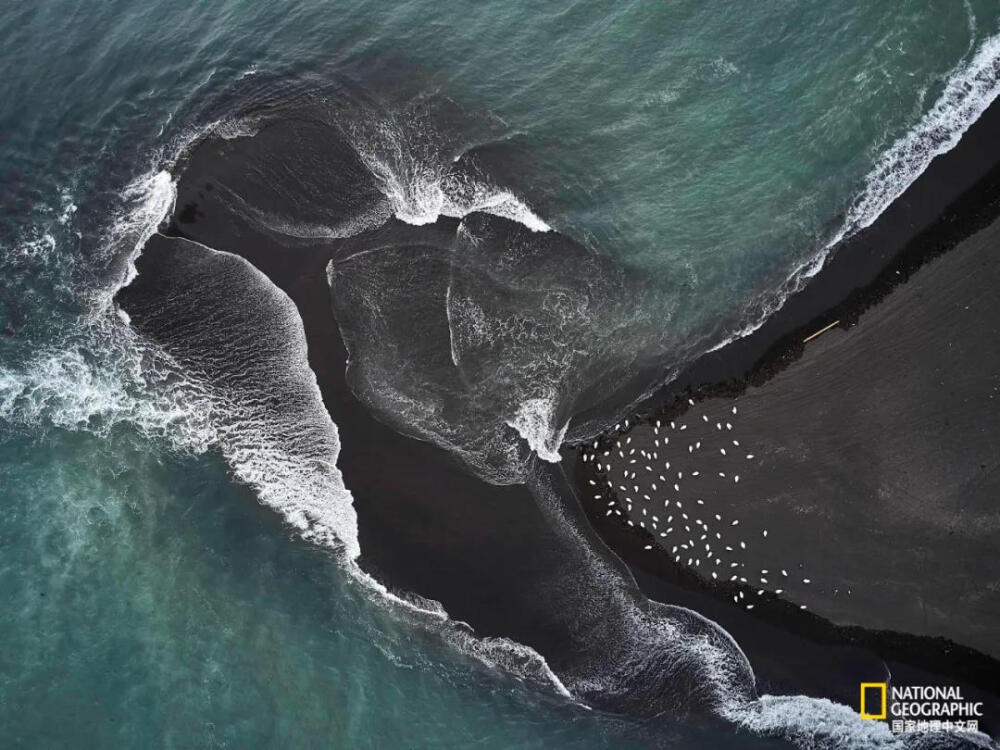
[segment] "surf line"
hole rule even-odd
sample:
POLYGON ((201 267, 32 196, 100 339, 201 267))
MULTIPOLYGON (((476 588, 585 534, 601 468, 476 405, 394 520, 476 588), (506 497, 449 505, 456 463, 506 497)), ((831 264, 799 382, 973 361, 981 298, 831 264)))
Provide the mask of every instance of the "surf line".
POLYGON ((803 343, 806 343, 824 333, 840 323, 839 319, 832 322, 826 326, 803 339, 803 343))

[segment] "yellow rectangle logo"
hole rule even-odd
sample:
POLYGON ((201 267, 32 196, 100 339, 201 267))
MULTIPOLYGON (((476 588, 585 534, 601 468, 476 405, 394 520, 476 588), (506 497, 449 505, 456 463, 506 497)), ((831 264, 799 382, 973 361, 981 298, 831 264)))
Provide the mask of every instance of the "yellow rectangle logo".
POLYGON ((887 683, 866 682, 860 684, 860 715, 862 719, 880 720, 887 718, 887 683))

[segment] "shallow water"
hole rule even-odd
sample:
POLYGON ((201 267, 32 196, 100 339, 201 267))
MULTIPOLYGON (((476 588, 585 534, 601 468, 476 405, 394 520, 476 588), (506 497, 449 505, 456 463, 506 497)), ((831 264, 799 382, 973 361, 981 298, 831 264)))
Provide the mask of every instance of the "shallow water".
MULTIPOLYGON (((991 3, 907 3, 732 6, 567 3, 554 6, 400 3, 190 4, 44 1, 0 9, 4 77, 0 85, 0 286, 1 584, 8 605, 0 618, 0 636, 7 645, 0 681, 0 733, 9 745, 137 745, 161 737, 166 745, 441 745, 618 747, 672 734, 590 713, 464 657, 437 635, 376 607, 324 550, 301 540, 233 483, 219 455, 219 426, 203 394, 129 335, 109 300, 126 272, 125 259, 170 205, 169 177, 152 178, 247 77, 310 74, 325 80, 341 76, 453 99, 465 112, 487 112, 490 172, 543 222, 567 234, 647 283, 630 342, 674 362, 724 339, 772 303, 780 286, 834 236, 871 218, 887 185, 904 183, 935 144, 944 144, 993 92, 998 9, 991 3), (927 143, 907 138, 970 66, 980 86, 927 124, 927 143), (874 172, 885 153, 908 157, 874 172), (898 138, 920 147, 891 149, 898 138)), ((437 209, 419 202, 425 191, 403 191, 411 222, 437 209)))
POLYGON ((0 620, 5 646, 0 712, 5 746, 319 746, 536 746, 599 747, 642 746, 638 729, 564 704, 480 666, 367 602, 363 592, 351 587, 328 552, 293 540, 246 492, 232 486, 219 460, 165 455, 123 429, 107 440, 61 430, 33 438, 5 439, 0 448, 6 475, 1 586, 6 605, 0 620))

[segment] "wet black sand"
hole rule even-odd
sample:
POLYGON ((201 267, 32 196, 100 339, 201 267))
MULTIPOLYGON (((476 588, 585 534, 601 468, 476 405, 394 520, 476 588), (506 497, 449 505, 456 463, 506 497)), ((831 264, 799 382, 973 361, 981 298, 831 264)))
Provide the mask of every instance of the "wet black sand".
MULTIPOLYGON (((786 300, 756 331, 696 360, 637 410, 647 415, 678 402, 684 404, 680 396, 740 393, 747 383, 762 383, 803 353, 802 339, 835 321, 846 327, 929 260, 955 247, 958 242, 990 224, 1000 211, 1000 109, 995 101, 968 130, 954 149, 936 157, 925 171, 871 225, 832 249, 822 270, 803 289, 786 300)), ((639 394, 626 388, 608 397, 608 404, 627 404, 639 394)), ((594 413, 616 413, 602 404, 576 416, 573 423, 588 422, 594 413)))
MULTIPOLYGON (((756 333, 700 360, 642 408, 643 424, 621 435, 632 438, 625 452, 658 450, 660 460, 674 456, 672 471, 688 471, 678 494, 670 483, 658 482, 660 493, 618 491, 615 496, 634 495, 633 523, 639 524, 643 503, 660 508, 668 495, 703 497, 702 518, 723 515, 724 542, 736 548, 723 562, 718 579, 728 582, 730 558, 739 561, 745 599, 733 604, 734 586, 711 580, 704 567, 689 568, 685 549, 679 565, 669 551, 677 544, 675 528, 667 553, 643 549, 653 539, 626 526, 616 514, 608 515, 607 495, 594 500, 593 463, 577 460, 578 487, 597 532, 634 568, 644 589, 654 577, 717 594, 723 611, 712 615, 750 652, 765 622, 828 645, 830 653, 850 645, 886 660, 897 684, 963 684, 989 694, 990 729, 998 732, 1000 668, 995 635, 1000 629, 996 554, 1000 417, 1000 308, 997 301, 1000 195, 1000 171, 996 168, 1000 117, 995 106, 967 134, 957 148, 940 158, 874 225, 843 246, 824 270, 756 333), (680 451, 654 446, 650 421, 658 418, 680 451), (728 613, 749 603, 760 625, 747 629, 728 613), (839 325, 805 345, 803 339, 836 320, 839 325), (689 454, 686 447, 699 440, 703 447, 689 454), (672 433, 670 420, 689 429, 672 433), (766 593, 783 587, 781 598, 766 593)), ((628 463, 612 452, 612 474, 628 463)))
MULTIPOLYGON (((344 379, 346 355, 331 309, 324 266, 340 249, 336 241, 281 242, 216 209, 211 188, 214 162, 189 164, 169 234, 190 237, 209 246, 237 253, 258 267, 295 301, 305 328, 311 365, 342 439, 340 464, 358 510, 362 565, 394 589, 409 590, 440 601, 454 618, 470 623, 480 635, 502 635, 537 648, 557 672, 572 671, 579 663, 600 658, 593 652, 604 647, 594 635, 605 626, 605 613, 563 592, 586 571, 579 554, 549 524, 530 493, 524 487, 496 487, 473 478, 440 448, 402 436, 375 420, 353 396, 344 379), (554 593, 567 597, 567 607, 552 606, 554 593)), ((641 588, 654 600, 684 605, 715 620, 736 638, 754 666, 761 692, 805 693, 854 704, 859 681, 885 678, 886 662, 897 680, 910 675, 910 682, 939 684, 938 674, 970 678, 980 686, 994 674, 992 661, 983 666, 979 654, 943 642, 858 629, 845 633, 813 615, 779 609, 765 617, 731 606, 664 559, 654 564, 636 535, 591 513, 593 526, 632 570, 641 588)), ((890 212, 866 234, 883 253, 860 270, 838 255, 801 296, 794 298, 757 335, 723 350, 692 367, 676 387, 705 384, 724 391, 741 388, 748 366, 769 350, 768 366, 754 369, 754 378, 764 378, 799 349, 775 344, 813 325, 853 287, 873 277, 892 258, 905 265, 945 250, 992 212, 1000 176, 991 174, 991 188, 968 196, 936 225, 937 239, 912 252, 919 222, 890 212), (881 232, 898 239, 893 245, 877 239, 881 232)), ((923 219, 938 215, 942 199, 932 176, 914 186, 913 207, 923 219)), ((983 172, 998 160, 980 153, 982 142, 992 148, 988 132, 967 135, 975 168, 953 170, 964 178, 983 172)), ((155 267, 155 240, 139 262, 140 279, 121 296, 128 311, 128 295, 143 295, 144 264, 155 267)), ((959 192, 946 168, 937 164, 940 180, 959 192)), ((445 236, 455 228, 445 219, 436 228, 445 236)), ((659 404, 671 402, 671 393, 664 393, 659 404)), ((862 237, 843 250, 861 247, 862 237)), ((983 120, 999 118, 993 109, 983 120)))
MULTIPOLYGON (((560 512, 537 500, 525 486, 490 486, 473 477, 442 449, 401 435, 377 421, 355 397, 345 379, 346 353, 333 314, 325 268, 344 249, 337 241, 278 243, 215 203, 214 153, 194 154, 180 186, 175 222, 149 242, 137 264, 139 275, 117 298, 139 329, 167 344, 176 336, 158 329, 147 312, 190 290, 169 288, 187 283, 184 272, 173 268, 193 246, 177 247, 181 237, 240 255, 262 271, 295 302, 304 325, 310 364, 339 433, 342 448, 338 461, 357 508, 362 567, 399 593, 411 592, 440 601, 453 619, 469 623, 480 636, 503 636, 537 649, 559 676, 593 673, 606 660, 622 663, 616 649, 629 647, 624 619, 632 599, 640 599, 621 561, 604 550, 583 519, 583 513, 560 466, 544 465, 538 480, 559 499, 560 512), (604 565, 611 575, 589 576, 595 564, 604 565), (595 563, 591 548, 596 547, 601 560, 595 563), (591 541, 581 545, 577 531, 591 541)), ((586 700, 620 712, 650 715, 677 698, 696 713, 708 706, 709 680, 669 679, 669 666, 637 690, 600 691, 586 700)), ((191 309, 177 310, 179 326, 197 325, 200 308, 214 305, 212 298, 197 302, 197 288, 191 309)), ((422 231, 423 240, 446 243, 455 223, 446 219, 422 231)), ((409 241, 414 228, 392 222, 377 232, 380 243, 389 237, 409 241)), ((233 299, 244 299, 247 295, 236 288, 233 299)))

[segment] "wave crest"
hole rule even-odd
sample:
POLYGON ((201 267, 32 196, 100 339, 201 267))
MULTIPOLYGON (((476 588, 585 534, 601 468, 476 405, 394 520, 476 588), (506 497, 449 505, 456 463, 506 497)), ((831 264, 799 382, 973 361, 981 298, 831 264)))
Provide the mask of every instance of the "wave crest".
POLYGON ((1000 94, 1000 34, 986 39, 969 62, 955 70, 949 77, 942 93, 932 107, 909 132, 895 141, 881 157, 865 179, 864 188, 849 210, 843 227, 827 247, 872 224, 885 209, 911 185, 935 157, 952 149, 968 129, 1000 94))
POLYGON ((360 123, 348 129, 350 139, 362 160, 377 180, 380 189, 389 202, 394 216, 405 223, 417 226, 432 224, 442 217, 461 218, 475 212, 487 213, 514 221, 534 232, 547 232, 552 229, 524 201, 509 190, 495 185, 471 164, 462 148, 468 134, 450 132, 436 124, 440 102, 435 107, 421 100, 397 111, 366 112, 360 123))

